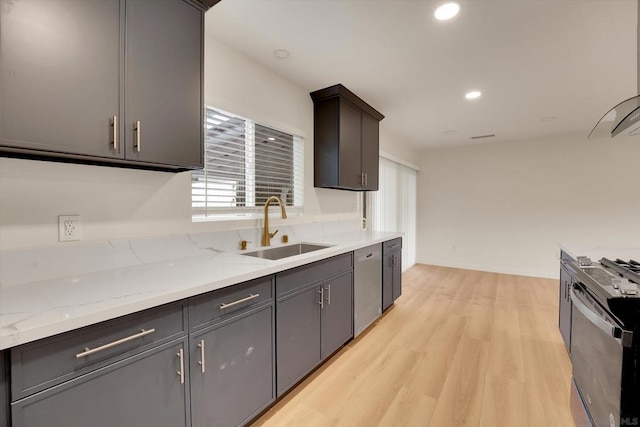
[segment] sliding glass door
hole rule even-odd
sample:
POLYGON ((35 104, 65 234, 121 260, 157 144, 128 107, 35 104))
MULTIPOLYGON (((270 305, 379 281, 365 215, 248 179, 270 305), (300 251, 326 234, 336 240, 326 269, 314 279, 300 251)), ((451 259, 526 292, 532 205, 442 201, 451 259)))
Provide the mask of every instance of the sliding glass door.
POLYGON ((402 254, 404 270, 415 264, 416 230, 416 212, 417 206, 416 202, 417 190, 417 170, 384 157, 380 157, 379 192, 367 192, 366 201, 365 216, 367 220, 367 228, 376 231, 399 231, 404 233, 402 254))

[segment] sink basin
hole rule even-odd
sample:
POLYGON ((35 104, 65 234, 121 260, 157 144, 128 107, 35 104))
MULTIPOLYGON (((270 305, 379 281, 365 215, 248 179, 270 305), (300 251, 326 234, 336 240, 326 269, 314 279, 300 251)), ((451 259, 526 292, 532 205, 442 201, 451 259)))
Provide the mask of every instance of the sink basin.
POLYGON ((330 245, 322 245, 303 243, 293 244, 284 246, 265 249, 241 254, 243 255, 272 260, 276 260, 319 250, 330 247, 330 245))

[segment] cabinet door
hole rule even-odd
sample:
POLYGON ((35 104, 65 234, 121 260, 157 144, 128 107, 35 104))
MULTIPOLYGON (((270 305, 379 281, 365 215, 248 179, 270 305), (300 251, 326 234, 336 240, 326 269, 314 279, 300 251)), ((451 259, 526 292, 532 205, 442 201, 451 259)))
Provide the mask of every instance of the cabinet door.
POLYGON ((394 268, 393 267, 394 264, 393 253, 384 255, 383 259, 382 278, 382 309, 385 310, 392 305, 393 301, 394 301, 393 294, 394 268))
POLYGON ((0 145, 12 147, 107 157, 122 157, 120 150, 113 149, 113 115, 119 119, 120 27, 120 0, 92 1, 62 0, 22 0, 18 1, 2 1, 0 34, 0 145))
POLYGON ((353 336, 353 275, 351 271, 321 285, 323 288, 324 301, 321 313, 321 355, 322 359, 326 358, 353 336))
POLYGON ((393 274, 392 272, 393 280, 393 301, 397 300, 401 295, 402 291, 402 256, 400 251, 393 254, 393 274))
POLYGON ((379 121, 366 113, 362 113, 362 139, 361 143, 362 149, 362 171, 365 175, 365 181, 364 190, 378 191, 379 169, 379 121))
POLYGON ((6 352, 1 350, 0 351, 0 427, 7 427, 9 422, 9 403, 8 384, 6 372, 6 352))
POLYGON ((126 144, 126 159, 177 166, 202 166, 203 152, 203 138, 202 64, 203 46, 202 42, 203 14, 201 10, 181 0, 129 0, 126 5, 126 120, 124 124, 126 144), (140 122, 140 127, 136 131, 136 122, 140 122))
POLYGON ((361 189, 363 184, 361 166, 361 111, 350 104, 340 100, 339 113, 339 186, 351 189, 361 189))
POLYGON ((561 266, 560 271, 559 305, 559 328, 568 351, 570 350, 571 332, 571 302, 570 298, 571 280, 571 275, 561 266))
POLYGON ((192 335, 191 344, 191 394, 193 425, 205 427, 240 425, 249 420, 275 399, 274 380, 274 357, 273 338, 274 306, 272 304, 205 330, 201 333, 192 335))
POLYGON ((114 364, 14 403, 12 409, 13 427, 22 427, 63 426, 67 427, 160 426, 172 427, 189 425, 189 415, 185 390, 188 385, 188 377, 184 376, 185 382, 181 383, 181 373, 185 374, 187 355, 185 350, 186 338, 177 342, 170 343, 114 364))
POLYGON ((314 286, 290 297, 277 301, 276 317, 277 379, 277 392, 279 396, 317 365, 320 360, 320 286, 314 286))

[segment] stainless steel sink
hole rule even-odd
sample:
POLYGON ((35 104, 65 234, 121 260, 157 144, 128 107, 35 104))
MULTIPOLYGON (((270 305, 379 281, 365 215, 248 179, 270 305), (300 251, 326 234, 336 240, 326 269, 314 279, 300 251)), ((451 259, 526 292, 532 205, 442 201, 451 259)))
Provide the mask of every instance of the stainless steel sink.
POLYGON ((332 245, 322 245, 303 243, 298 243, 284 246, 265 249, 241 254, 243 255, 272 260, 277 260, 293 256, 311 252, 327 248, 332 245))

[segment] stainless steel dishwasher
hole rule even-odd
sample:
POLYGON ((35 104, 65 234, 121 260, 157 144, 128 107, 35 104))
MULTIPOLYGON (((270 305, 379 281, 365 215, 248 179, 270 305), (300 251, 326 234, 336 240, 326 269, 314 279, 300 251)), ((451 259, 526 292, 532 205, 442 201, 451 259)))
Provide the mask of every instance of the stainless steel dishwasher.
POLYGON ((382 304, 382 256, 381 243, 363 248, 359 249, 354 252, 355 263, 354 272, 354 336, 358 336, 363 331, 380 316, 382 304))

